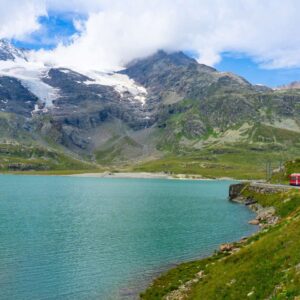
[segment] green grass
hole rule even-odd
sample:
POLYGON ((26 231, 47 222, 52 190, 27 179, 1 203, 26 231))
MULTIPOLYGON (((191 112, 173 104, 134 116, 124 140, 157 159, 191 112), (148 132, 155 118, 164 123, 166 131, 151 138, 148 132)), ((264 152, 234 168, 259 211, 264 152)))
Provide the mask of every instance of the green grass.
POLYGON ((280 161, 283 161, 291 157, 294 150, 290 152, 284 152, 261 146, 237 144, 233 146, 229 146, 225 145, 202 150, 195 151, 191 153, 182 154, 169 154, 162 158, 142 163, 133 167, 133 171, 152 172, 163 172, 175 174, 194 174, 209 178, 230 177, 240 179, 266 179, 266 162, 272 162, 272 168, 278 168, 280 161))
POLYGON ((169 292, 178 288, 181 284, 193 279, 200 270, 204 271, 205 277, 192 284, 190 289, 184 293, 185 299, 197 299, 220 300, 227 299, 231 300, 252 299, 293 299, 300 294, 300 191, 294 190, 280 194, 262 195, 264 196, 255 195, 246 189, 245 194, 255 196, 259 203, 265 206, 271 205, 275 207, 277 212, 282 218, 278 224, 262 231, 248 239, 245 245, 237 244, 240 250, 233 254, 226 256, 219 253, 203 260, 184 263, 157 278, 149 288, 141 295, 141 299, 163 299, 169 292))
POLYGON ((129 150, 133 151, 136 149, 142 149, 142 146, 139 144, 134 140, 128 136, 125 136, 121 138, 116 137, 112 138, 107 144, 106 147, 95 151, 95 155, 96 159, 97 162, 103 165, 111 165, 115 163, 115 161, 119 162, 126 162, 126 156, 124 157, 123 151, 129 150))
MULTIPOLYGON (((209 178, 228 177, 244 179, 266 179, 266 167, 267 163, 271 163, 272 170, 278 168, 281 163, 299 155, 300 147, 300 133, 263 124, 258 123, 241 132, 238 140, 231 143, 227 142, 220 143, 218 138, 222 138, 222 133, 216 133, 212 128, 199 139, 191 137, 184 132, 183 125, 186 121, 186 113, 174 113, 168 120, 164 133, 161 133, 161 138, 158 148, 166 155, 162 158, 141 163, 133 167, 133 171, 162 172, 177 174, 194 174, 209 178), (193 145, 202 144, 199 149, 195 149, 193 145)), ((242 124, 237 124, 230 129, 238 130, 242 124)))
POLYGON ((47 172, 71 170, 82 170, 97 169, 97 166, 74 157, 69 156, 64 153, 59 152, 54 150, 43 148, 39 146, 31 145, 33 146, 28 146, 17 144, 0 144, 0 172, 21 171, 32 172, 36 171, 43 172, 47 172))
POLYGON ((300 144, 300 133, 285 129, 277 128, 270 126, 262 124, 259 124, 255 126, 250 130, 250 135, 252 139, 254 142, 271 143, 283 144, 290 147, 300 144))
MULTIPOLYGON (((281 162, 297 154, 297 149, 292 148, 289 152, 285 151, 280 151, 272 146, 260 145, 251 145, 241 144, 212 146, 208 149, 204 149, 186 153, 178 152, 180 153, 167 154, 162 158, 141 163, 134 165, 126 161, 114 162, 115 157, 121 158, 120 152, 123 147, 110 148, 96 153, 97 161, 98 165, 72 157, 55 149, 56 150, 47 149, 36 146, 31 146, 4 144, 0 144, 0 171, 9 171, 8 164, 15 163, 19 163, 31 166, 33 170, 46 172, 67 170, 88 170, 113 167, 118 170, 124 169, 125 166, 128 171, 141 172, 164 172, 174 174, 196 175, 208 178, 212 178, 229 177, 239 179, 266 179, 266 162, 271 161, 273 168, 277 168, 281 162), (98 164, 102 164, 101 168, 98 164)), ((300 171, 300 160, 293 163, 287 163, 286 168, 287 172, 300 171)), ((273 176, 273 182, 287 182, 288 176, 281 173, 273 176)), ((140 145, 132 144, 132 140, 122 140, 122 143, 129 149, 136 149, 140 145)))

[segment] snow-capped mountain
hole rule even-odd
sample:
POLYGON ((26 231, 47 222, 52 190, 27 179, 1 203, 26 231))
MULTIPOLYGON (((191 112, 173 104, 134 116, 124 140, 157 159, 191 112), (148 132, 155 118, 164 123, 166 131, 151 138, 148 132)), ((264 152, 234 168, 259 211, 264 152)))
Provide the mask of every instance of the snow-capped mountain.
MULTIPOLYGON (((0 122, 0 143, 19 143, 59 149, 71 155, 104 163, 159 157, 169 150, 174 154, 196 153, 203 148, 231 142, 252 144, 257 142, 266 143, 271 140, 265 133, 281 130, 290 130, 286 137, 293 137, 292 144, 298 141, 300 96, 296 90, 275 91, 266 87, 253 85, 240 76, 226 72, 219 72, 214 68, 201 64, 181 52, 171 53, 160 51, 146 58, 134 61, 121 71, 108 73, 100 70, 87 70, 71 69, 66 66, 50 66, 38 61, 32 61, 26 57, 27 52, 17 49, 6 41, 0 43, 0 122), (265 125, 276 129, 263 129, 265 125)), ((279 143, 284 135, 281 131, 277 138, 271 139, 279 143)), ((283 139, 283 147, 287 142, 283 139)))
MULTIPOLYGON (((54 101, 60 97, 60 90, 47 83, 48 74, 51 69, 60 69, 66 76, 75 72, 66 68, 61 68, 54 66, 49 67, 40 62, 33 62, 26 58, 26 52, 25 52, 15 47, 6 40, 0 40, 0 76, 5 76, 14 78, 20 81, 23 86, 28 89, 31 93, 37 97, 38 103, 35 105, 34 112, 39 111, 42 107, 42 111, 45 112, 54 106, 54 101)), ((114 88, 119 93, 120 97, 144 104, 147 93, 146 89, 136 83, 126 75, 115 73, 108 73, 90 70, 81 73, 87 77, 85 81, 80 83, 89 86, 96 85, 109 86, 114 88)))

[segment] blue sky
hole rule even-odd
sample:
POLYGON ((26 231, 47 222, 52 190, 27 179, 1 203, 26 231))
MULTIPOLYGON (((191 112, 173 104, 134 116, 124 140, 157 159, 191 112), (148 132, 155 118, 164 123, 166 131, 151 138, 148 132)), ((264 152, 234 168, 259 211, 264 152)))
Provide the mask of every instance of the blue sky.
POLYGON ((19 41, 21 40, 14 39, 13 42, 17 47, 20 47, 37 50, 42 48, 45 49, 52 49, 56 47, 59 42, 68 43, 70 37, 77 32, 73 21, 75 18, 80 19, 84 19, 84 17, 77 14, 71 13, 65 13, 49 12, 47 16, 42 16, 38 18, 38 23, 41 25, 39 30, 33 32, 26 39, 19 41))
MULTIPOLYGON (((37 50, 42 48, 48 50, 54 49, 60 42, 67 46, 70 41, 70 37, 78 32, 74 25, 74 20, 88 21, 88 14, 78 14, 78 9, 76 12, 64 11, 59 12, 49 10, 46 15, 38 17, 39 29, 33 31, 24 38, 20 39, 13 39, 13 43, 17 46, 37 50)), ((244 77, 253 84, 264 84, 273 87, 289 83, 293 81, 300 80, 300 68, 287 66, 268 69, 262 67, 252 59, 250 54, 232 52, 221 52, 221 61, 213 66, 220 71, 229 71, 244 77)), ((90 26, 91 35, 98 44, 96 50, 99 49, 106 53, 110 52, 105 48, 100 48, 104 45, 112 41, 106 35, 105 37, 108 42, 100 40, 97 35, 99 33, 94 33, 90 26)), ((112 23, 110 28, 116 27, 116 31, 112 31, 112 37, 119 34, 120 30, 117 19, 116 24, 112 23)), ((125 10, 124 32, 126 29, 126 20, 126 13, 131 14, 125 10)), ((134 48, 135 43, 129 43, 130 47, 134 48)), ((143 52, 143 45, 137 43, 143 52)), ((125 44, 120 42, 122 48, 125 44)), ((129 23, 129 30, 132 30, 129 23)), ((252 41, 249 40, 250 47, 252 41)), ((113 51, 117 48, 113 46, 113 51)), ((235 40, 231 41, 234 45, 235 40)), ((101 21, 99 14, 99 22, 101 21)), ((203 34, 207 34, 204 30, 203 34)), ((73 52, 77 52, 76 48, 73 52)), ((210 31, 207 35, 210 36, 210 31)), ((193 34, 197 37, 196 33, 193 34)))
POLYGON ((221 71, 229 71, 237 74, 245 78, 252 83, 257 84, 262 84, 273 87, 289 83, 293 81, 300 81, 300 68, 288 68, 270 69, 266 69, 262 68, 250 58, 246 56, 239 57, 233 53, 225 53, 227 54, 222 54, 222 58, 221 62, 214 66, 216 68, 221 71))

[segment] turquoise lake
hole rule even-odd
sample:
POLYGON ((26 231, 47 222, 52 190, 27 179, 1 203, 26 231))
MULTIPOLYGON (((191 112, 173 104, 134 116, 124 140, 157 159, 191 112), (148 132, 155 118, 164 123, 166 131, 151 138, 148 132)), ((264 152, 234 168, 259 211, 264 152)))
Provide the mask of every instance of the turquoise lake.
POLYGON ((154 179, 131 179, 87 178, 51 176, 28 176, 0 175, 0 299, 135 299, 140 291, 144 289, 153 277, 177 263, 208 255, 218 248, 220 243, 236 240, 257 230, 257 228, 246 223, 255 215, 244 206, 232 203, 227 200, 230 181, 189 181, 154 179))

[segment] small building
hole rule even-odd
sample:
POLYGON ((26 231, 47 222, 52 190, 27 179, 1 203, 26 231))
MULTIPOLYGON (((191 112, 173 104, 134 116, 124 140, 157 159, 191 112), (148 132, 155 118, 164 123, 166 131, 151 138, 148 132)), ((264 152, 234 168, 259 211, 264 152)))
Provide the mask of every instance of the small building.
POLYGON ((300 173, 294 173, 290 175, 290 185, 296 186, 300 186, 300 173))

